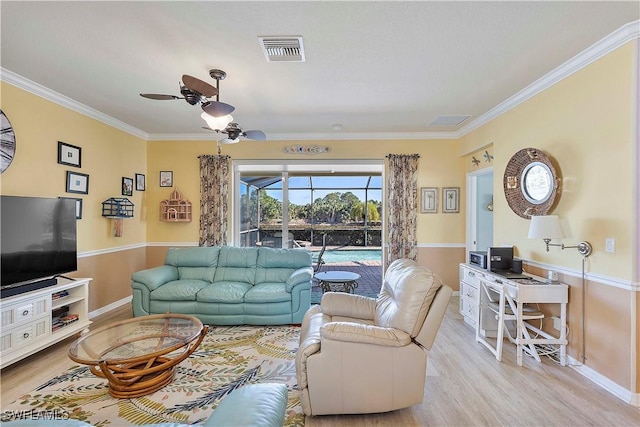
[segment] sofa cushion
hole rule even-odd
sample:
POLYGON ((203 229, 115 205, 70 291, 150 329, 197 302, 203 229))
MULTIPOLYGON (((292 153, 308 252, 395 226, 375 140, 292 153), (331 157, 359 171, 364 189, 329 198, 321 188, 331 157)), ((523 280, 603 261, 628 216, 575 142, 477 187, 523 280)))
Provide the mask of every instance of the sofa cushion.
POLYGON ((202 280, 176 280, 167 283, 151 292, 151 300, 176 301, 195 301, 197 293, 202 289, 210 285, 210 283, 202 280))
POLYGON ((165 259, 165 265, 171 265, 177 267, 215 267, 218 263, 218 258, 220 250, 220 247, 193 247, 189 248, 170 248, 167 252, 165 259))
POLYGON ((224 281, 222 282, 216 282, 200 290, 197 295, 197 301, 202 302, 236 303, 241 303, 244 301, 244 297, 248 290, 253 286, 248 283, 242 282, 234 282, 224 281))
POLYGON ((257 268, 255 274, 255 283, 276 282, 285 283, 291 274, 291 273, 301 268, 311 266, 311 255, 309 251, 302 249, 281 249, 259 248, 257 262, 257 268))
POLYGON ((246 293, 244 297, 244 301, 250 303, 262 303, 290 301, 292 296, 291 293, 286 291, 284 283, 260 283, 250 288, 246 293))
POLYGON ((223 246, 220 250, 217 267, 215 273, 214 282, 221 282, 225 281, 232 282, 243 282, 251 284, 255 284, 255 271, 258 253, 258 248, 237 247, 223 246))

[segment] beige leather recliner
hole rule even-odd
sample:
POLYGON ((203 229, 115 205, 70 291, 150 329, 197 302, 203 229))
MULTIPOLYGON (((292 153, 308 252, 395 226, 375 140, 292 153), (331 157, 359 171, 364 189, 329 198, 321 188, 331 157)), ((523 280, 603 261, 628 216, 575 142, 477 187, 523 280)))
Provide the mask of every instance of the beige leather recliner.
POLYGON ((427 358, 426 351, 432 347, 453 290, 443 284, 438 276, 411 260, 401 259, 393 262, 387 270, 380 294, 377 299, 350 294, 329 292, 324 294, 320 305, 312 306, 306 313, 301 327, 300 344, 296 354, 296 372, 303 410, 306 415, 373 413, 387 412, 423 402, 427 358))

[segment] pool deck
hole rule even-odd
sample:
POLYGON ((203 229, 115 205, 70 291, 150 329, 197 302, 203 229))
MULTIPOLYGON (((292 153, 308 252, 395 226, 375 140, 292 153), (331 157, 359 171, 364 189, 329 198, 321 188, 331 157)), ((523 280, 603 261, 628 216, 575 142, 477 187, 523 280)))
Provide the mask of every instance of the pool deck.
MULTIPOLYGON (((322 272, 331 271, 347 271, 359 274, 362 278, 357 281, 359 286, 355 289, 354 294, 370 297, 377 297, 379 291, 382 283, 382 265, 381 261, 375 260, 364 260, 362 261, 354 261, 334 263, 325 263, 320 271, 322 272)), ((322 292, 318 284, 318 281, 314 279, 312 288, 311 299, 311 304, 318 304, 322 296, 322 292)))

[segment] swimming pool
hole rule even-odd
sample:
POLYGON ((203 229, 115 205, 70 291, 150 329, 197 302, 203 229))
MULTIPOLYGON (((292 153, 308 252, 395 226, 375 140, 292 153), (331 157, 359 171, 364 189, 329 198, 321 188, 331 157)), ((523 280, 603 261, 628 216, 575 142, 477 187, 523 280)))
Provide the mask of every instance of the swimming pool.
MULTIPOLYGON (((327 249, 323 256, 324 263, 334 263, 354 261, 373 260, 381 261, 381 250, 333 250, 327 249)), ((319 252, 312 252, 315 258, 319 252)))

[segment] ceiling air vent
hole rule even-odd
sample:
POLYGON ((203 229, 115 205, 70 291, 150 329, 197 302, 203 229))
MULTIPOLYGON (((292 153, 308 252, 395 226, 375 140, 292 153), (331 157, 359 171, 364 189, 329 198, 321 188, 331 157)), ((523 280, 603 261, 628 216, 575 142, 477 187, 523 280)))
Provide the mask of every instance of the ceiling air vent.
POLYGON ((461 124, 468 119, 471 115, 445 115, 441 116, 438 116, 431 121, 427 126, 457 126, 461 124))
POLYGON ((278 37, 273 36, 269 37, 259 37, 259 43, 268 62, 305 62, 305 57, 302 37, 298 36, 282 36, 278 37))

